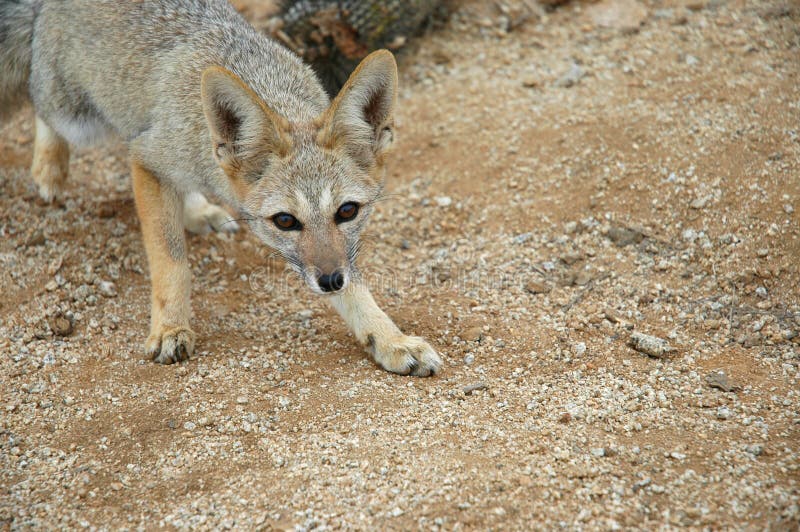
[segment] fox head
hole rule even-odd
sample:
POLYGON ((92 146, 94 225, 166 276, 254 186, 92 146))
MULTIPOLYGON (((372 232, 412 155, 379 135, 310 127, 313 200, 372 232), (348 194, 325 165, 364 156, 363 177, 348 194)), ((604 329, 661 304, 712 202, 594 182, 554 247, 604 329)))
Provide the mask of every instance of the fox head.
POLYGON ((397 67, 392 53, 381 49, 363 60, 325 112, 309 123, 292 123, 276 113, 237 76, 221 67, 211 67, 204 71, 201 84, 203 106, 211 135, 214 158, 228 178, 252 229, 260 239, 280 253, 315 293, 324 294, 343 290, 357 273, 355 261, 359 246, 359 237, 383 188, 384 156, 393 141, 393 114, 397 91, 397 67))

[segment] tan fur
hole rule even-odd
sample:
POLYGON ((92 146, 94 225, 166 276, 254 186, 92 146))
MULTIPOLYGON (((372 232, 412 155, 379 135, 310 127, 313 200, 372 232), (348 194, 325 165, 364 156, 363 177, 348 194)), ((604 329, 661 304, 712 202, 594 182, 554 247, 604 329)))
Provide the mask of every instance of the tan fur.
POLYGON ((229 178, 239 200, 244 201, 250 189, 247 177, 258 171, 260 165, 270 156, 284 157, 292 150, 292 143, 288 133, 290 126, 286 119, 278 115, 249 87, 237 76, 225 68, 218 66, 211 66, 203 72, 201 80, 201 97, 205 114, 211 133, 214 154, 218 163, 229 178), (243 138, 232 138, 229 132, 221 128, 217 114, 220 105, 234 107, 248 118, 241 127, 243 138))
POLYGON ((358 126, 359 118, 354 116, 357 106, 382 86, 396 86, 398 81, 397 67, 393 55, 388 50, 378 50, 369 55, 360 63, 326 111, 317 121, 319 132, 317 138, 317 143, 327 149, 346 149, 356 154, 356 158, 368 165, 372 163, 382 166, 384 157, 391 145, 393 134, 393 121, 392 110, 395 106, 397 97, 396 91, 389 91, 389 100, 381 103, 386 109, 377 126, 377 131, 370 131, 358 126), (370 151, 374 159, 363 159, 363 151, 370 151), (365 78, 371 82, 364 83, 365 78))
POLYGON ((61 192, 68 174, 69 160, 69 146, 66 141, 37 116, 36 119, 36 129, 33 160, 31 172, 34 181, 37 185, 40 197, 47 202, 53 201, 61 192))
POLYGON ((388 371, 400 374, 412 374, 418 376, 430 376, 441 366, 441 360, 433 348, 421 338, 404 335, 392 321, 376 304, 367 287, 359 283, 353 283, 345 290, 331 298, 331 302, 346 322, 360 343, 371 353, 378 364, 388 371))
POLYGON ((195 334, 189 327, 191 275, 186 253, 182 219, 181 198, 175 191, 162 187, 154 175, 135 160, 130 166, 137 213, 139 217, 151 276, 151 321, 150 334, 145 345, 146 352, 157 361, 162 363, 179 361, 190 357, 194 350, 195 334))
POLYGON ((397 68, 391 52, 378 50, 364 59, 332 103, 311 69, 295 55, 255 30, 224 0, 149 0, 145 1, 79 0, 0 0, 0 86, 9 93, 0 97, 1 115, 12 102, 29 97, 38 117, 33 173, 43 198, 53 199, 66 177, 70 144, 86 144, 111 133, 126 142, 130 153, 133 186, 152 282, 151 326, 145 349, 156 362, 171 363, 190 357, 196 338, 190 327, 190 274, 183 228, 198 232, 236 228, 226 211, 207 202, 204 195, 212 195, 230 205, 265 245, 277 250, 315 293, 327 297, 380 366, 397 373, 428 376, 442 365, 434 349, 420 338, 404 335, 378 307, 364 284, 357 261, 360 237, 383 192, 385 155, 393 141, 393 114, 397 99, 397 68), (343 204, 356 204, 358 213, 345 221, 336 215, 343 204), (274 222, 279 214, 291 214, 297 222, 285 231, 274 222))

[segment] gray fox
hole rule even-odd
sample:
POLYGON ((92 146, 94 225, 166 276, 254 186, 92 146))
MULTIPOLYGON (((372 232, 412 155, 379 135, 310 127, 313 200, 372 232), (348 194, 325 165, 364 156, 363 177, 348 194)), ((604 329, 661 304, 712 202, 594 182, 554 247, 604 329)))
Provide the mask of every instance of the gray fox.
POLYGON ((225 229, 231 216, 205 199, 210 194, 236 208, 260 240, 280 253, 314 293, 326 297, 382 368, 400 374, 430 376, 440 368, 441 358, 422 338, 404 335, 375 302, 356 266, 360 235, 383 190, 385 156, 393 141, 393 118, 398 84, 395 57, 384 49, 366 56, 332 102, 309 67, 283 47, 254 30, 225 0, 0 0, 0 116, 29 98, 36 112, 36 129, 32 173, 42 199, 53 200, 68 175, 69 144, 85 144, 113 133, 128 145, 135 203, 142 230, 152 284, 151 327, 144 349, 157 362, 166 364, 190 358, 197 337, 190 327, 190 275, 184 230, 225 229))

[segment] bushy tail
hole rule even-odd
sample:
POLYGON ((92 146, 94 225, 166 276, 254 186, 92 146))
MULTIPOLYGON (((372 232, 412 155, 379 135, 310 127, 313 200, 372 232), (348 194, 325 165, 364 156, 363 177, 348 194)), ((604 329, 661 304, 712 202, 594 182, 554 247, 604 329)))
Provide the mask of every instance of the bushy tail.
POLYGON ((17 110, 28 97, 28 81, 30 73, 32 54, 32 38, 35 13, 41 0, 0 0, 0 119, 17 110))

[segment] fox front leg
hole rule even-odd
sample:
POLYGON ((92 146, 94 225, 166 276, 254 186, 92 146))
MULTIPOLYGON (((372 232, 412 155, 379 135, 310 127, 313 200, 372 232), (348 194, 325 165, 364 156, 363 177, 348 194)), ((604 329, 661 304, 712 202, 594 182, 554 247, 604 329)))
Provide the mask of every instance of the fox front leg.
POLYGON ((152 296, 151 307, 151 330, 145 345, 146 353, 159 363, 168 364, 187 359, 192 355, 195 343, 195 333, 189 328, 191 275, 187 256, 183 222, 182 199, 177 192, 161 184, 155 176, 135 161, 132 165, 132 177, 137 213, 140 219, 151 279, 152 296))
POLYGON ((365 285, 353 282, 344 290, 330 297, 332 304, 345 321, 358 340, 372 355, 376 363, 388 371, 402 375, 429 376, 435 374, 442 365, 441 359, 434 349, 422 338, 404 335, 386 314, 378 307, 368 289, 365 285))

